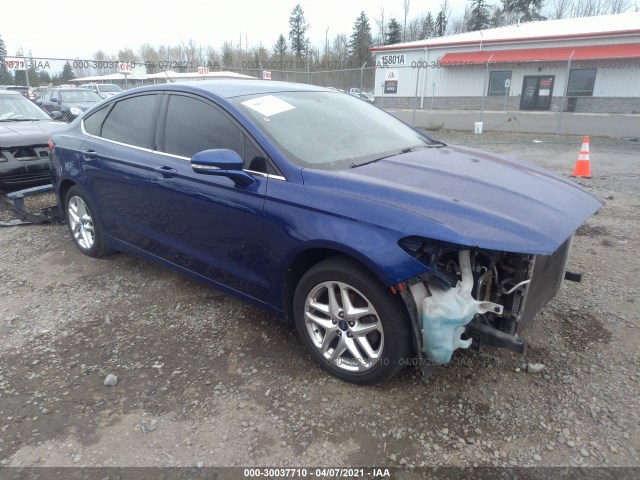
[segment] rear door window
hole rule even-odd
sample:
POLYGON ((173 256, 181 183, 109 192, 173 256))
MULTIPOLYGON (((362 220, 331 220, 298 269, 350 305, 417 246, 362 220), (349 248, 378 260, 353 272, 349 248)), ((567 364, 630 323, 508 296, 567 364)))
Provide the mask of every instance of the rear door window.
POLYGON ((154 149, 158 110, 158 106, 160 95, 154 94, 150 95, 141 95, 124 99, 117 102, 110 112, 103 125, 101 134, 103 138, 134 146, 150 149, 154 149))
POLYGON ((109 107, 108 106, 93 113, 87 117, 83 121, 84 127, 86 132, 92 135, 101 136, 102 126, 106 116, 109 111, 109 107))

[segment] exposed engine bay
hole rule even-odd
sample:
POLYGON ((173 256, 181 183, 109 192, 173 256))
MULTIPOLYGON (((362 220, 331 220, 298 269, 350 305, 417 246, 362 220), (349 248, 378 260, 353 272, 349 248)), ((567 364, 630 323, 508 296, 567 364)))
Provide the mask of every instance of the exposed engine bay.
POLYGON ((483 346, 489 345, 508 349, 521 353, 526 353, 527 343, 517 335, 533 320, 535 315, 556 293, 564 279, 572 238, 569 239, 550 256, 481 250, 430 241, 414 237, 410 237, 399 242, 401 246, 429 268, 428 272, 392 288, 401 294, 408 308, 414 324, 414 336, 416 340, 416 351, 426 355, 434 364, 445 364, 450 362, 454 351, 459 348, 472 348, 477 351, 483 346))

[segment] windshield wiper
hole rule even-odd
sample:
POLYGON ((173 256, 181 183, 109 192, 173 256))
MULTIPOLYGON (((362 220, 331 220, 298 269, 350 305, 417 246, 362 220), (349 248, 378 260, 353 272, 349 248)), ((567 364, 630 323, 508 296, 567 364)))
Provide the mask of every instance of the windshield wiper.
POLYGON ((403 149, 399 152, 395 153, 371 160, 360 163, 352 163, 349 167, 354 168, 369 164, 388 158, 408 153, 415 151, 420 148, 442 148, 448 146, 444 143, 439 141, 432 141, 435 143, 429 144, 424 144, 411 147, 407 147, 403 149))
POLYGON ((411 147, 408 147, 400 151, 401 154, 408 153, 415 151, 420 148, 442 148, 448 146, 443 142, 437 141, 433 141, 433 143, 429 144, 424 144, 411 147))
POLYGON ((350 165, 350 168, 354 168, 370 164, 378 161, 381 160, 395 156, 399 155, 403 152, 398 152, 400 153, 395 153, 378 158, 359 163, 355 163, 355 162, 350 165))
POLYGON ((7 119, 1 119, 0 122, 15 122, 34 121, 40 121, 44 119, 30 118, 9 118, 7 119))

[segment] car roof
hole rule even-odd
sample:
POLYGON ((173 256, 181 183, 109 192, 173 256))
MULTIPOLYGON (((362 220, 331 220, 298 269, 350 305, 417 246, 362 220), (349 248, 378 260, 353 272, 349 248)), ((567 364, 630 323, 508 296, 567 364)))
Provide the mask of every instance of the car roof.
POLYGON ((0 89, 0 94, 5 95, 11 95, 15 96, 16 95, 22 97, 23 95, 19 91, 13 90, 8 90, 0 89))
POLYGON ((79 87, 51 87, 53 88, 49 88, 49 90, 66 91, 79 91, 77 90, 83 91, 88 90, 90 89, 79 87))
POLYGON ((257 80, 213 80, 182 82, 142 87, 130 90, 128 92, 139 92, 151 90, 202 90, 227 99, 235 97, 249 95, 288 92, 311 92, 315 91, 324 92, 334 92, 326 88, 305 84, 286 82, 257 80))

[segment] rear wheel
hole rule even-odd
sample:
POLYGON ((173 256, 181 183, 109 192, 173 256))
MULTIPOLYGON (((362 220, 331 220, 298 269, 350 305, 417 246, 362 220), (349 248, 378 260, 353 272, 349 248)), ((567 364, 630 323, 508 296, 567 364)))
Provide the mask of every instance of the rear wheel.
POLYGON ((294 299, 294 314, 296 327, 303 343, 317 363, 323 368, 341 379, 358 384, 374 384, 387 380, 398 373, 410 352, 408 321, 403 304, 387 290, 372 273, 359 264, 345 257, 338 256, 327 259, 310 269, 302 278, 297 287, 294 299))
POLYGON ((68 191, 65 198, 65 211, 67 223, 74 242, 81 252, 91 257, 101 257, 113 252, 105 247, 102 226, 89 202, 85 193, 77 186, 73 186, 68 191))

